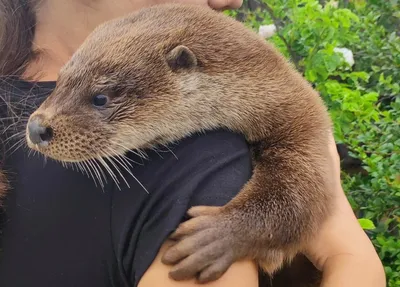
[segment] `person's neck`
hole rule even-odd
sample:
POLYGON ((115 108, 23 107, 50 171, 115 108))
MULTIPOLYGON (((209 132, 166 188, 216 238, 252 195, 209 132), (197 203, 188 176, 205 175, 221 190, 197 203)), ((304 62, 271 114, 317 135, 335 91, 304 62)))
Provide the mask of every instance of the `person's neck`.
POLYGON ((39 52, 37 58, 29 64, 25 73, 24 77, 38 81, 56 81, 60 69, 69 59, 90 33, 99 25, 104 22, 124 15, 135 10, 151 4, 153 1, 145 0, 132 1, 128 0, 120 0, 116 1, 110 0, 99 0, 95 1, 87 0, 54 0, 50 1, 44 1, 37 13, 37 23, 35 36, 33 45, 33 49, 39 52))

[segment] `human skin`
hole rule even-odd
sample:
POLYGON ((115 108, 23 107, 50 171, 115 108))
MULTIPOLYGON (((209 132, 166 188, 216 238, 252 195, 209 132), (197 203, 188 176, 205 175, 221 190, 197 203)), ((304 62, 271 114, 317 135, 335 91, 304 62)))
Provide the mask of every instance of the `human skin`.
MULTIPOLYGON (((37 12, 37 23, 33 48, 43 51, 38 58, 28 66, 24 76, 42 81, 56 81, 58 72, 93 29, 101 23, 151 5, 168 2, 177 2, 207 5, 214 9, 220 10, 240 7, 242 0, 178 0, 174 1, 158 0, 68 0, 48 0, 42 2, 37 12)), ((380 261, 370 241, 359 225, 343 192, 340 180, 340 166, 335 144, 332 137, 331 146, 331 156, 335 164, 332 176, 336 178, 336 208, 334 214, 325 224, 315 240, 309 243, 306 255, 317 268, 323 271, 323 280, 322 287, 343 287, 352 286, 375 287, 386 286, 384 272, 380 261)), ((209 287, 247 287, 258 286, 257 268, 253 262, 249 261, 236 262, 219 280, 202 286, 209 287)), ((168 240, 160 250, 158 255, 139 283, 139 287, 176 286, 189 287, 198 285, 194 280, 179 282, 174 281, 167 276, 171 267, 161 263, 161 256, 168 245, 168 240)))

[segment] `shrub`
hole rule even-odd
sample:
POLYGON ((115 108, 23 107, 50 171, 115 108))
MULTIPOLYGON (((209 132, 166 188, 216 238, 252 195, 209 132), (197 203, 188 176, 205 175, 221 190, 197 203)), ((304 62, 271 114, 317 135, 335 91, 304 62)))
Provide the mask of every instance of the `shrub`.
POLYGON ((327 104, 334 124, 334 133, 336 141, 349 147, 352 155, 362 161, 365 172, 356 174, 342 172, 343 186, 350 202, 361 224, 371 239, 385 267, 389 287, 400 286, 400 94, 400 39, 399 35, 400 17, 399 0, 384 1, 374 0, 332 1, 300 0, 247 0, 241 10, 226 12, 231 16, 241 20, 251 28, 271 36, 269 40, 282 52, 313 85, 327 104))

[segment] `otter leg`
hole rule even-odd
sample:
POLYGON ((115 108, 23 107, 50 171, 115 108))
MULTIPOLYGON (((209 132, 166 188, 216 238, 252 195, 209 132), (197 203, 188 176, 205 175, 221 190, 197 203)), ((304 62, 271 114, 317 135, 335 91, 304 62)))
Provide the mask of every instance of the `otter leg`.
POLYGON ((262 151, 255 160, 253 176, 236 197, 223 207, 194 207, 187 212, 193 217, 186 222, 182 223, 171 237, 178 241, 164 255, 162 261, 167 264, 177 264, 171 269, 170 276, 176 280, 183 280, 191 278, 197 275, 199 281, 203 283, 218 279, 230 266, 235 261, 246 258, 255 260, 263 270, 270 274, 282 267, 285 262, 290 262, 297 253, 301 252, 305 242, 311 237, 324 219, 328 211, 329 191, 327 181, 326 159, 321 154, 310 149, 308 151, 280 148, 270 148, 262 151))

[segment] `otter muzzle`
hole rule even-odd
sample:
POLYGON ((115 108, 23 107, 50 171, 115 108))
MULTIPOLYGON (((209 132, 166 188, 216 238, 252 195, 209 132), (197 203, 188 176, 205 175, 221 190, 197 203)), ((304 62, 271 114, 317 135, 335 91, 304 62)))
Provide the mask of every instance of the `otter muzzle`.
POLYGON ((37 117, 34 117, 29 120, 27 127, 29 139, 34 145, 45 146, 52 140, 53 136, 53 131, 51 127, 46 127, 41 124, 41 120, 37 117))

